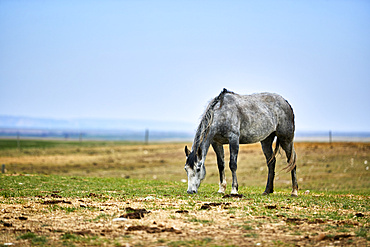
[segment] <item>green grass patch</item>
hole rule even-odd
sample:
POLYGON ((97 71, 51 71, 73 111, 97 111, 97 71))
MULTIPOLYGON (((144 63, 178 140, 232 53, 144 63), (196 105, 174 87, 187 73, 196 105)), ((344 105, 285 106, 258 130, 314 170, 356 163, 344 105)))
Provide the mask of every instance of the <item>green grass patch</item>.
POLYGON ((32 232, 28 232, 24 234, 17 237, 18 240, 27 240, 31 241, 32 244, 37 245, 43 245, 47 244, 48 241, 46 237, 44 236, 39 236, 32 232))
POLYGON ((168 246, 172 247, 189 246, 217 246, 216 244, 212 244, 213 239, 209 238, 205 238, 201 240, 197 240, 181 241, 175 241, 167 243, 168 246))
POLYGON ((6 198, 13 197, 45 196, 55 194, 53 191, 59 191, 58 195, 65 197, 91 197, 97 200, 104 200, 113 197, 130 198, 143 196, 145 197, 149 194, 154 194, 158 197, 162 198, 163 197, 177 195, 184 197, 186 189, 185 184, 176 182, 172 183, 154 180, 150 181, 133 179, 111 178, 68 177, 53 175, 12 176, 0 175, 1 178, 0 183, 1 190, 0 191, 0 195, 6 198))
POLYGON ((67 232, 68 233, 64 233, 60 238, 62 240, 63 244, 63 246, 82 246, 80 245, 86 246, 84 245, 91 246, 100 246, 105 244, 103 243, 110 242, 96 236, 82 236, 67 232))
POLYGON ((356 233, 356 236, 362 237, 368 239, 366 240, 370 241, 369 230, 369 228, 362 227, 362 229, 361 227, 358 231, 354 232, 356 233))
POLYGON ((200 219, 195 217, 190 217, 188 220, 189 222, 203 224, 209 224, 213 223, 213 220, 200 219))
POLYGON ((54 211, 61 210, 65 211, 67 213, 76 212, 74 211, 80 210, 82 209, 74 207, 68 207, 68 206, 66 207, 57 205, 53 204, 55 205, 50 205, 49 208, 50 211, 54 211))
POLYGON ((77 141, 72 141, 64 140, 66 141, 56 140, 35 140, 21 139, 19 142, 15 139, 0 139, 0 150, 16 150, 19 146, 22 150, 27 149, 37 149, 60 148, 83 147, 100 147, 111 146, 130 145, 141 144, 143 143, 124 141, 81 141, 83 142, 77 141))

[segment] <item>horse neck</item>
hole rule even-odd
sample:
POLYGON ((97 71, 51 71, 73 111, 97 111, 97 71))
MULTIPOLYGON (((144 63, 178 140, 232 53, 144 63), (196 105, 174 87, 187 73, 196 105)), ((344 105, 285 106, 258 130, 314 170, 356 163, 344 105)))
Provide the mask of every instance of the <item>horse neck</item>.
POLYGON ((194 140, 193 144, 192 149, 196 153, 199 147, 202 151, 202 158, 203 162, 205 161, 211 142, 210 134, 209 134, 201 140, 194 140))
POLYGON ((216 105, 220 102, 220 107, 221 107, 223 100, 224 94, 228 93, 232 93, 225 89, 220 93, 220 95, 215 98, 211 101, 207 107, 206 111, 204 113, 201 121, 198 127, 194 140, 192 150, 196 152, 197 152, 199 146, 202 150, 202 159, 205 159, 205 157, 208 151, 210 145, 213 138, 211 127, 214 119, 214 113, 216 105))

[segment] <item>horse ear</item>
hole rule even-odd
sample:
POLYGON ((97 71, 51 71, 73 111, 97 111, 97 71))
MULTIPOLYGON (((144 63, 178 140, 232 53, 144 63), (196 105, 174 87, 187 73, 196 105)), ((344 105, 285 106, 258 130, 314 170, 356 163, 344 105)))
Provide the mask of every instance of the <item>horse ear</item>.
POLYGON ((185 151, 186 157, 188 157, 190 153, 190 152, 187 147, 186 145, 185 147, 185 151))
POLYGON ((201 160, 202 155, 202 151, 200 147, 197 149, 197 155, 199 160, 201 160))

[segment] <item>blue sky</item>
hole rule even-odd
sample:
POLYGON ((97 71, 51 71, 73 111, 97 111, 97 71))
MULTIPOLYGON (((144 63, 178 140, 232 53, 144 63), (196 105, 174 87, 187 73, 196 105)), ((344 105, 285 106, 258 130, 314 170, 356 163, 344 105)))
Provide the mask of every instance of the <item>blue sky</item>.
POLYGON ((361 0, 346 1, 149 1, 144 0, 130 1, 11 1, 1 0, 0 8, 0 115, 26 116, 63 119, 76 118, 135 119, 187 122, 196 127, 208 101, 217 95, 224 87, 241 94, 260 92, 273 92, 281 94, 291 103, 295 112, 297 130, 370 131, 370 1, 361 0))

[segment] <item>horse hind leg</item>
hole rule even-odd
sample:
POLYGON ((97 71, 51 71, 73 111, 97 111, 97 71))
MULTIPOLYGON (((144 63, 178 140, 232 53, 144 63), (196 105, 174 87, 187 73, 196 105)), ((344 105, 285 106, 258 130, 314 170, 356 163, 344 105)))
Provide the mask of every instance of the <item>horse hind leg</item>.
MULTIPOLYGON (((277 153, 273 152, 272 145, 273 142, 275 137, 275 134, 273 134, 261 142, 263 152, 265 156, 268 168, 268 177, 267 181, 266 188, 262 195, 267 195, 271 193, 273 193, 274 189, 274 185, 273 185, 275 173, 275 168, 276 160, 275 156, 276 154, 277 153)), ((278 143, 276 149, 277 152, 278 147, 278 143)))
POLYGON ((292 186, 292 191, 291 196, 298 196, 298 185, 296 173, 296 162, 297 158, 296 153, 294 149, 294 147, 293 140, 292 142, 286 143, 282 142, 281 145, 286 154, 288 166, 287 166, 284 168, 282 168, 288 172, 290 171, 291 172, 292 186))
POLYGON ((229 166, 232 173, 232 187, 231 194, 238 194, 238 185, 236 172, 237 168, 237 160, 239 149, 239 136, 233 135, 229 140, 230 159, 229 166))

